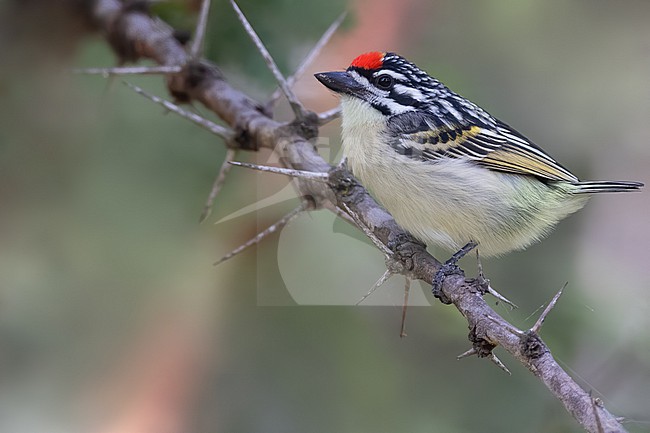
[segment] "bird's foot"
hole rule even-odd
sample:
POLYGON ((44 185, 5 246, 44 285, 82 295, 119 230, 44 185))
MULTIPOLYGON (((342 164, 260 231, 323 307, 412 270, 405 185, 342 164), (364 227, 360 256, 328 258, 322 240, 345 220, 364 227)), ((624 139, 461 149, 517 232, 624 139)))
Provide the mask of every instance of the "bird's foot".
POLYGON ((463 273, 461 269, 456 265, 458 261, 477 246, 477 242, 471 241, 450 257, 436 273, 432 283, 432 294, 444 304, 450 304, 451 300, 443 293, 442 286, 446 277, 453 275, 462 275, 463 273))

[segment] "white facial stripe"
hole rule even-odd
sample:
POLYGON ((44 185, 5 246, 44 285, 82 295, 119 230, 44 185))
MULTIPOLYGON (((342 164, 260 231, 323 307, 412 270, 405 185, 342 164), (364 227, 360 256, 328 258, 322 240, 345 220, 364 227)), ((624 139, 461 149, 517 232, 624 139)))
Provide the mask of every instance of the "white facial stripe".
POLYGON ((417 89, 409 87, 400 84, 396 84, 395 83, 394 88, 398 93, 407 95, 418 101, 423 101, 425 98, 423 94, 417 89))
POLYGON ((376 77, 380 75, 388 75, 398 80, 407 81, 405 76, 404 75, 397 72, 390 70, 385 69, 377 71, 373 75, 373 77, 376 77))
POLYGON ((411 106, 405 106, 400 104, 389 98, 380 98, 377 102, 387 107, 393 115, 397 114, 401 114, 410 111, 415 111, 415 108, 411 106))
MULTIPOLYGON (((381 105, 387 108, 391 114, 399 114, 411 111, 415 111, 415 107, 401 105, 389 97, 390 92, 378 89, 376 86, 372 85, 366 77, 353 70, 347 72, 360 84, 366 89, 366 96, 362 98, 366 100, 368 103, 381 105)), ((423 99, 423 95, 418 90, 396 84, 395 88, 400 87, 399 92, 404 93, 419 100, 423 99)), ((385 70, 381 70, 372 74, 375 76, 386 74, 398 80, 407 80, 402 74, 393 71, 385 70)))

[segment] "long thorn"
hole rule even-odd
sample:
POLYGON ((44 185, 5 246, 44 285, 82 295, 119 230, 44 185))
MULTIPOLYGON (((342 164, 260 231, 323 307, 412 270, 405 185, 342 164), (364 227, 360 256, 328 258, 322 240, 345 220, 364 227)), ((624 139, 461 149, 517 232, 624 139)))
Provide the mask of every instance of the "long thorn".
POLYGON ((190 58, 197 59, 200 55, 203 49, 207 27, 209 13, 211 1, 209 0, 202 0, 202 2, 194 38, 192 44, 190 48, 190 58))
POLYGON ((516 308, 517 310, 518 306, 508 299, 492 288, 488 281, 487 289, 488 293, 489 293, 500 301, 503 302, 511 307, 511 310, 516 308))
POLYGON ((492 353, 491 352, 488 356, 488 360, 489 359, 502 370, 508 374, 509 375, 513 375, 510 371, 497 356, 492 353))
POLYGON ((114 75, 138 75, 171 74, 181 72, 182 68, 181 66, 131 66, 129 67, 92 68, 75 68, 70 70, 73 74, 101 75, 107 77, 114 75))
POLYGON ((307 202, 303 202, 302 204, 284 216, 275 223, 259 233, 254 237, 230 252, 214 263, 214 267, 230 259, 251 246, 257 244, 269 235, 284 227, 310 206, 307 202))
POLYGON ((476 355, 478 353, 476 349, 474 348, 470 348, 470 349, 457 356, 457 360, 460 360, 470 356, 476 355))
POLYGON ((336 119, 341 116, 341 108, 342 107, 338 106, 334 108, 323 112, 318 114, 318 124, 321 126, 326 124, 336 119))
POLYGON ((392 258, 393 252, 384 244, 377 237, 365 224, 359 217, 346 203, 342 203, 342 206, 347 213, 352 217, 359 228, 368 236, 375 246, 383 252, 387 258, 392 258))
POLYGON ((556 305, 559 298, 568 284, 568 281, 563 286, 555 295, 549 303, 536 322, 533 326, 530 331, 537 334, 541 328, 547 316, 550 312, 556 305))
POLYGON ((268 67, 273 74, 289 103, 296 117, 300 119, 304 118, 304 110, 302 105, 293 92, 278 67, 274 60, 255 31, 250 24, 237 4, 234 0, 230 0, 232 6, 244 28, 249 35, 264 59, 268 67))
POLYGON ((389 270, 387 269, 384 273, 376 282, 371 288, 355 305, 357 306, 360 304, 372 294, 392 276, 394 274, 389 270))
POLYGON ((482 263, 480 259, 479 248, 477 248, 476 251, 477 266, 478 270, 478 275, 476 281, 483 292, 487 291, 499 301, 503 302, 508 305, 513 309, 518 308, 516 305, 491 287, 489 279, 485 278, 482 263))
POLYGON ((201 223, 210 215, 214 201, 221 189, 227 175, 232 167, 230 163, 236 156, 236 150, 228 147, 225 158, 216 177, 207 200, 203 208, 199 221, 201 223))
POLYGON ((125 84, 137 93, 175 113, 180 116, 187 119, 218 136, 222 137, 225 141, 231 139, 234 135, 233 131, 228 128, 224 127, 195 114, 182 109, 175 104, 148 93, 139 87, 127 82, 123 82, 125 84))
MULTIPOLYGON (((318 56, 324 47, 329 41, 332 36, 338 29, 347 15, 347 12, 342 12, 337 18, 322 35, 315 45, 312 48, 291 76, 287 78, 287 84, 292 87, 295 83, 305 72, 308 68, 318 56)), ((277 88, 270 97, 268 104, 269 107, 273 107, 282 93, 281 89, 277 88)))
POLYGON ((229 164, 265 172, 270 172, 278 174, 318 181, 326 182, 329 178, 329 174, 322 172, 314 172, 301 170, 291 169, 280 167, 265 166, 254 164, 235 161, 230 161, 229 164))
POLYGON ((406 275, 405 280, 404 297, 402 309, 401 325, 400 332, 400 338, 403 338, 407 336, 405 329, 405 323, 408 306, 408 302, 410 289, 411 281, 406 275))

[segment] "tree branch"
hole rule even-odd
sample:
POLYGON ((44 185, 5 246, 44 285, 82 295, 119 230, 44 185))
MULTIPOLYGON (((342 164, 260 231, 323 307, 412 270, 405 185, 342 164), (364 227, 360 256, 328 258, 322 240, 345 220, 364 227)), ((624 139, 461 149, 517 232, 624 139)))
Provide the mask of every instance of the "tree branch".
MULTIPOLYGON (((206 61, 191 59, 179 42, 174 39, 172 28, 143 12, 130 9, 117 0, 96 0, 89 2, 92 16, 121 60, 134 60, 143 57, 152 59, 162 66, 184 66, 180 73, 167 76, 167 84, 172 95, 180 101, 197 100, 217 114, 235 133, 234 142, 242 150, 256 150, 263 147, 274 149, 280 158, 281 164, 290 169, 314 172, 329 173, 329 181, 325 183, 299 178, 295 180, 300 195, 311 197, 316 207, 335 209, 349 208, 360 221, 378 239, 392 251, 392 259, 401 262, 401 274, 430 283, 441 264, 427 252, 425 246, 398 226, 389 214, 376 203, 368 193, 344 167, 332 167, 318 155, 312 142, 318 133, 318 126, 336 115, 336 110, 319 118, 316 114, 309 112, 290 123, 281 123, 274 120, 267 114, 262 105, 228 84, 217 69, 206 61)), ((442 291, 468 321, 473 348, 468 353, 495 360, 492 351, 496 346, 501 346, 542 381, 582 426, 589 432, 624 432, 625 430, 615 417, 601 405, 594 405, 592 399, 556 362, 547 346, 533 330, 521 331, 512 326, 487 305, 480 291, 466 281, 463 275, 452 275, 443 282, 442 291)))

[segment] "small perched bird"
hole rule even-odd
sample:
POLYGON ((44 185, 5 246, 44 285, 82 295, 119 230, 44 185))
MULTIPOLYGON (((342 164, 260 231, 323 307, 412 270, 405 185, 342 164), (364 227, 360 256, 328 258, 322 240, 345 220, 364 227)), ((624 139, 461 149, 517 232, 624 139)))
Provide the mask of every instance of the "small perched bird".
POLYGON ((581 181, 525 136, 470 101, 457 94, 404 58, 394 53, 370 52, 358 56, 345 71, 319 73, 314 75, 321 83, 341 96, 343 151, 352 172, 393 216, 399 225, 421 240, 455 251, 470 243, 476 243, 482 256, 493 256, 524 248, 544 237, 563 218, 583 207, 593 193, 638 191, 644 184, 630 181, 581 181))

